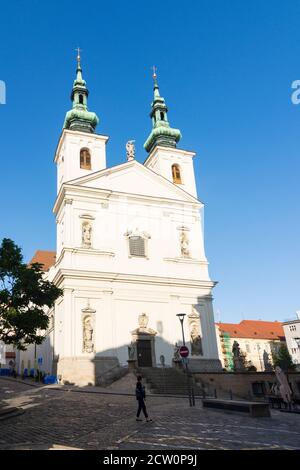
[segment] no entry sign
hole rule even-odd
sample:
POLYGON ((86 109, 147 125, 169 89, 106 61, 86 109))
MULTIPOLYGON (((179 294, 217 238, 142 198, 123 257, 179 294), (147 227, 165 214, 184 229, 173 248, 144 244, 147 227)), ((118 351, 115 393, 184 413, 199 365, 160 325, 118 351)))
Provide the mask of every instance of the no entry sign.
POLYGON ((181 346, 179 350, 180 356, 184 358, 188 357, 189 353, 189 349, 185 346, 181 346))

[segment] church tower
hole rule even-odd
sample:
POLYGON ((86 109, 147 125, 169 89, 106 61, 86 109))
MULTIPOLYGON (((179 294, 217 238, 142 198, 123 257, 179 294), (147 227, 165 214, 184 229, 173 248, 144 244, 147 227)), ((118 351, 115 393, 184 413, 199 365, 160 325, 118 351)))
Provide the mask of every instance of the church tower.
POLYGON ((99 123, 99 119, 95 112, 88 111, 88 100, 89 92, 85 81, 82 76, 82 70, 80 60, 80 51, 78 48, 76 78, 74 81, 71 94, 72 108, 66 114, 62 133, 56 150, 55 159, 57 166, 57 191, 58 193, 63 183, 74 179, 106 168, 106 144, 108 140, 107 136, 100 135, 95 133, 96 128, 99 123))
POLYGON ((144 165, 148 168, 163 176, 197 198, 195 179, 193 165, 193 159, 195 153, 188 151, 177 149, 177 144, 180 140, 182 136, 180 130, 170 126, 167 115, 168 109, 164 98, 160 95, 155 66, 153 75, 154 85, 154 97, 152 102, 150 115, 152 122, 152 130, 144 145, 145 150, 149 153, 144 165))

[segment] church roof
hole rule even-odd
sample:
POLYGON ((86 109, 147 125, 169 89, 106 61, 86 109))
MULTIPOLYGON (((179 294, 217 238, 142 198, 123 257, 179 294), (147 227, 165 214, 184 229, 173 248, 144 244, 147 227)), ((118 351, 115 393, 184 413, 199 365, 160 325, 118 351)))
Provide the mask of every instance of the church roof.
POLYGON ((267 321, 255 320, 242 320, 239 324, 223 323, 216 323, 221 333, 227 333, 230 337, 237 338, 266 339, 281 340, 285 337, 282 325, 282 323, 277 321, 271 322, 267 321))
POLYGON ((29 263, 29 265, 33 264, 34 263, 39 263, 43 265, 42 268, 43 271, 48 271, 52 265, 53 267, 56 261, 56 253, 55 251, 37 250, 35 254, 29 263))

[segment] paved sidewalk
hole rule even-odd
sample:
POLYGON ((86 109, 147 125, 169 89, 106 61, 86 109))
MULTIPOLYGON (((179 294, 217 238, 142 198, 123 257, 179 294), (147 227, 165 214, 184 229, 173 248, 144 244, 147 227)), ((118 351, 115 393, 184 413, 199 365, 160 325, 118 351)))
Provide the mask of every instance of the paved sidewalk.
POLYGON ((0 435, 0 449, 148 449, 300 449, 300 416, 272 411, 272 418, 252 418, 247 415, 214 410, 202 409, 201 400, 196 400, 196 407, 190 408, 187 399, 149 396, 146 402, 148 410, 154 421, 149 423, 135 421, 136 401, 132 396, 124 395, 62 391, 49 386, 31 387, 26 384, 0 378, 0 400, 7 406, 23 407, 25 414, 6 420, 0 435))

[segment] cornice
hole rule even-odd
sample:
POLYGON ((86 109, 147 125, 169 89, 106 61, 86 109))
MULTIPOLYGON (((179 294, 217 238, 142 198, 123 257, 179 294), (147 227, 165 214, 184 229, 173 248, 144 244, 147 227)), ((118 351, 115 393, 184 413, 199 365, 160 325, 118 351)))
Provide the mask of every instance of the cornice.
POLYGON ((63 258, 65 253, 78 254, 104 256, 114 257, 115 256, 115 252, 111 250, 101 250, 92 248, 74 247, 64 247, 61 251, 60 255, 55 265, 55 266, 59 266, 63 258))
POLYGON ((163 286, 198 288, 210 289, 214 288, 217 283, 218 282, 212 281, 166 277, 132 274, 109 272, 105 272, 81 270, 67 269, 61 268, 63 269, 58 269, 54 279, 54 282, 58 285, 65 279, 76 279, 97 280, 102 281, 124 283, 141 284, 149 284, 163 286))
POLYGON ((108 198, 112 200, 118 200, 122 197, 132 201, 147 201, 149 202, 182 205, 187 205, 193 208, 199 209, 203 207, 203 203, 195 199, 191 201, 185 200, 166 198, 155 196, 144 195, 104 189, 99 188, 95 188, 64 183, 61 187, 56 199, 53 209, 54 214, 57 214, 65 197, 66 198, 74 197, 88 197, 96 199, 100 201, 107 201, 108 198))
POLYGON ((207 261, 199 260, 191 258, 187 258, 177 257, 175 258, 163 258, 164 261, 171 262, 187 264, 196 264, 206 266, 208 266, 209 263, 207 261))

